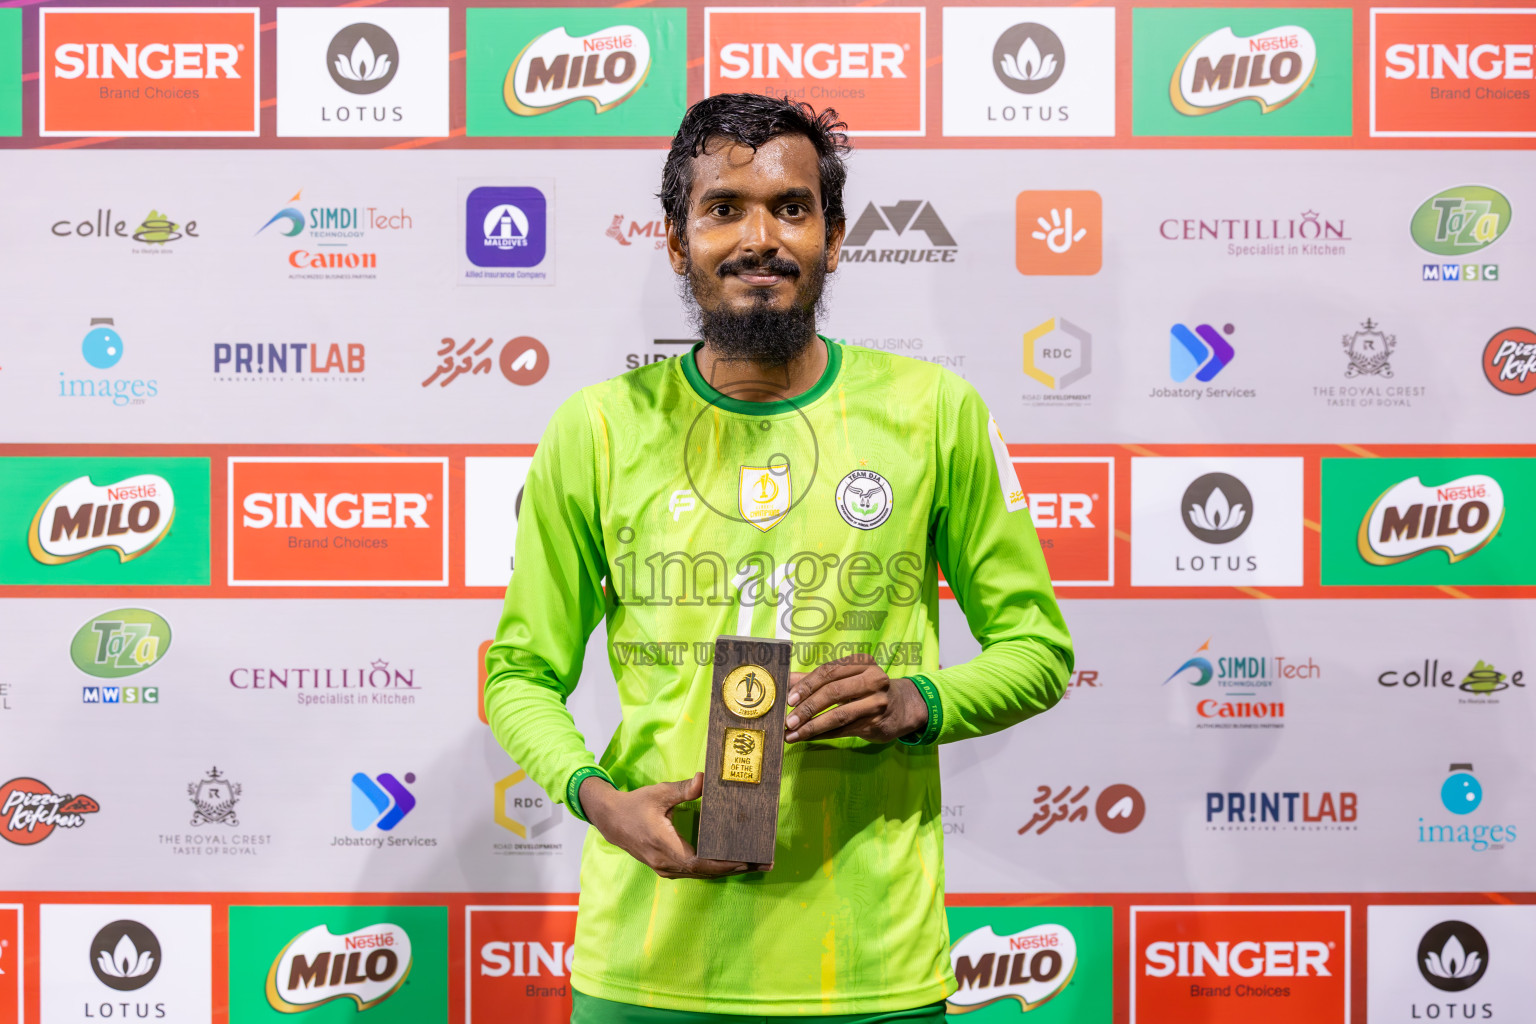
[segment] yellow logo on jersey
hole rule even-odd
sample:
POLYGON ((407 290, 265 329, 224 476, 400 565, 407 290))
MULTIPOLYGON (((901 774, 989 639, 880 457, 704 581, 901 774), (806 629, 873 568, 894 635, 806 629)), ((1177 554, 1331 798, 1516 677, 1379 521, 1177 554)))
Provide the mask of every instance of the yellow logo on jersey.
POLYGON ((765 532, 777 524, 787 513, 791 504, 791 480, 789 467, 787 463, 770 467, 741 467, 738 493, 739 511, 748 523, 765 532))

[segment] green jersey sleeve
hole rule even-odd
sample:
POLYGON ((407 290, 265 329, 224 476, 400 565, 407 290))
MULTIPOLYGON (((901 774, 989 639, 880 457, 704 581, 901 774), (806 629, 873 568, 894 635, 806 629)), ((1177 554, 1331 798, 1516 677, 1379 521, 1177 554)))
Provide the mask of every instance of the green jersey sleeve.
POLYGON ((968 662, 913 678, 930 706, 930 721, 918 742, 946 742, 997 732, 1054 706, 1061 697, 1074 663, 1071 640, 1053 592, 1044 556, 1004 440, 978 392, 965 381, 949 376, 941 388, 936 409, 935 494, 930 527, 939 564, 982 652, 968 662))
POLYGON ((513 570, 495 640, 486 656, 485 713, 495 736, 516 762, 553 799, 566 803, 579 818, 583 815, 575 793, 586 776, 602 773, 565 704, 579 680, 588 638, 606 612, 605 562, 598 516, 599 501, 594 433, 582 394, 578 392, 558 409, 547 427, 529 466, 518 518, 513 570))

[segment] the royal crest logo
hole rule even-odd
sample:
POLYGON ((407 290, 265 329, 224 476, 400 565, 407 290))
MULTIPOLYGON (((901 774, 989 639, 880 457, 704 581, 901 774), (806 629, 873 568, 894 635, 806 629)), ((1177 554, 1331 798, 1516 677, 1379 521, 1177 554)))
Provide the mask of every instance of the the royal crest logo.
POLYGON ((195 809, 190 824, 196 826, 207 824, 221 824, 236 826, 240 824, 235 809, 241 795, 242 788, 240 784, 231 782, 214 766, 205 778, 187 785, 188 796, 195 809))
POLYGON ((1345 376, 1350 379, 1360 376, 1379 376, 1390 379, 1394 376, 1389 362, 1396 345, 1396 337, 1382 331, 1374 321, 1367 319, 1356 332, 1343 336, 1342 344, 1349 361, 1345 376))
POLYGON ((1312 34, 1298 25, 1285 25, 1248 37, 1237 36, 1229 26, 1204 36, 1189 49, 1175 67, 1170 84, 1170 100, 1179 113, 1192 116, 1205 115, 1250 99, 1265 113, 1273 112, 1296 98, 1308 87, 1317 68, 1317 49, 1312 34))
POLYGON ((1498 532, 1505 515, 1504 493, 1497 480, 1485 474, 1473 474, 1434 487, 1426 485, 1416 476, 1393 485, 1372 504, 1361 522, 1357 540, 1359 555, 1373 565, 1393 565, 1433 550, 1443 550, 1453 564, 1480 551, 1498 532))
POLYGON ((352 999, 358 1012, 372 1008, 396 993, 405 982, 412 965, 410 936, 402 926, 382 922, 342 935, 333 935, 327 926, 321 924, 302 933, 285 945, 273 962, 266 980, 266 998, 271 1008, 282 1013, 299 1013, 336 1000, 352 999))
POLYGON ((870 530, 882 525, 890 516, 893 500, 892 490, 888 481, 881 475, 873 471, 860 469, 848 473, 839 484, 835 493, 835 502, 840 515, 849 525, 862 530, 870 530))
POLYGON ((790 466, 786 462, 779 466, 740 466, 738 498, 740 513, 746 522, 765 533, 784 518, 793 503, 790 466))
POLYGON ((0 837, 16 845, 34 845, 48 838, 56 828, 76 829, 85 823, 84 815, 99 812, 100 806, 90 796, 54 793, 48 785, 34 778, 18 777, 0 785, 0 837))
POLYGON ((632 25, 620 25, 583 36, 572 37, 563 26, 543 33, 530 42, 516 58, 506 75, 502 94, 508 108, 516 114, 532 117, 583 99, 592 103, 596 113, 606 112, 633 96, 645 82, 651 66, 651 45, 644 31, 632 25))
POLYGON ((139 474, 109 485, 97 485, 87 476, 77 477, 50 494, 34 516, 28 534, 28 547, 36 561, 52 565, 68 563, 98 550, 116 550, 120 562, 126 562, 147 553, 166 537, 174 520, 175 503, 171 486, 164 477, 153 474, 139 474))
POLYGON ((950 954, 960 989, 949 998, 950 1012, 974 1011, 1002 1000, 1016 999, 1021 1012, 1035 1009, 1061 992, 1071 980, 1077 965, 1077 944, 1071 931, 1059 924, 1041 924, 1013 934, 998 935, 991 925, 969 932, 953 944, 950 954))

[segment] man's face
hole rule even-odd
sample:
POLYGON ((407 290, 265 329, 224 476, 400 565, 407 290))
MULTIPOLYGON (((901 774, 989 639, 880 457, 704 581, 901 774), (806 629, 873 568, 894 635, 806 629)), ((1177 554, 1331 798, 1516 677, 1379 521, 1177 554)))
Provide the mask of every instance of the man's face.
POLYGON ((814 145, 801 135, 775 137, 757 149, 716 139, 693 162, 693 180, 685 224, 668 222, 668 251, 675 272, 685 275, 706 324, 749 319, 759 324, 777 319, 773 314, 810 314, 821 295, 824 274, 836 269, 843 232, 839 225, 829 238, 821 204, 818 160, 814 145))

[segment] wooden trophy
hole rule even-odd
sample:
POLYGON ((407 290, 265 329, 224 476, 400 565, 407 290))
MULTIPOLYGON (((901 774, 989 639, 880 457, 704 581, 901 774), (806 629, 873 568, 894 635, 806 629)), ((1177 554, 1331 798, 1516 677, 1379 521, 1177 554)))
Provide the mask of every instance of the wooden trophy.
POLYGON ((697 852, 702 858, 749 863, 755 870, 768 871, 773 865, 779 805, 785 717, 792 642, 741 636, 719 636, 716 641, 703 792, 699 816, 697 852))

